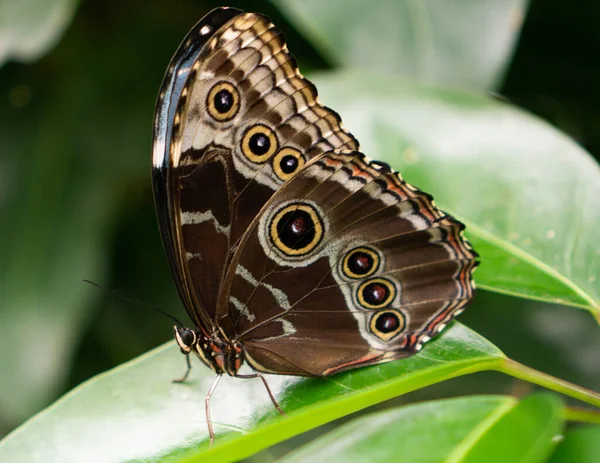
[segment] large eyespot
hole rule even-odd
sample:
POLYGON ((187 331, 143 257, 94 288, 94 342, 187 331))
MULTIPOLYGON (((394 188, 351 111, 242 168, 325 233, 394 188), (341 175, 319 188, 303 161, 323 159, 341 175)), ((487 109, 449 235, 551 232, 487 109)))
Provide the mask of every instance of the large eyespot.
POLYGON ((261 124, 257 124, 248 129, 245 133, 242 139, 241 148, 244 155, 251 161, 255 163, 263 163, 269 160, 272 155, 278 150, 278 142, 274 132, 268 127, 261 124))
POLYGON ((206 104, 207 109, 211 117, 220 122, 224 122, 233 119, 239 110, 240 102, 240 96, 238 91, 233 85, 228 82, 223 81, 214 85, 208 94, 206 104))
POLYGON ((392 310, 385 310, 387 311, 376 312, 372 317, 369 326, 371 333, 384 341, 388 341, 403 331, 406 325, 406 320, 404 315, 400 311, 392 310))
POLYGON ((342 272, 344 276, 354 279, 361 279, 369 276, 376 272, 380 264, 380 258, 377 252, 367 247, 357 247, 347 253, 342 262, 342 272))
POLYGON ((373 278, 364 282, 358 287, 357 296, 358 302, 364 307, 370 309, 377 309, 384 308, 393 301, 396 291, 394 284, 389 280, 382 278, 373 278))
POLYGON ((271 240, 275 247, 283 253, 290 256, 302 256, 312 251, 319 243, 323 236, 323 223, 317 211, 312 205, 305 203, 294 203, 283 208, 276 213, 269 226, 269 232, 271 240))
POLYGON ((273 159, 273 170, 279 179, 285 181, 292 177, 305 163, 305 159, 299 151, 293 148, 288 147, 284 147, 277 153, 273 159))

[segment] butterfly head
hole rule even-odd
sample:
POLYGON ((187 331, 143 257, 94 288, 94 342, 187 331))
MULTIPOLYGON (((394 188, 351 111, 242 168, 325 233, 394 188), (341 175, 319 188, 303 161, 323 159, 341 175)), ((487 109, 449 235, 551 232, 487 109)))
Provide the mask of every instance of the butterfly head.
POLYGON ((174 336, 183 354, 188 354, 191 352, 198 340, 198 337, 194 330, 180 326, 174 325, 174 336))
POLYGON ((173 329, 175 339, 180 348, 182 354, 187 355, 193 352, 198 356, 201 361, 214 371, 220 374, 225 373, 235 376, 243 363, 243 349, 241 343, 221 339, 216 333, 209 337, 204 336, 202 332, 187 328, 181 325, 175 325, 173 329))

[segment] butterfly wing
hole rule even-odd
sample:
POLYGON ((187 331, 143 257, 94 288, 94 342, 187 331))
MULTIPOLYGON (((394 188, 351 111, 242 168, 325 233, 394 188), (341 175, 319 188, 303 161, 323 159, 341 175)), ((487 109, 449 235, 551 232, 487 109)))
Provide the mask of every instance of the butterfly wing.
POLYGON ((305 375, 327 375, 348 369, 407 356, 419 350, 424 342, 436 335, 465 307, 474 295, 472 273, 477 264, 477 255, 462 235, 463 224, 436 208, 430 196, 403 181, 396 172, 355 152, 327 152, 309 163, 273 196, 253 223, 232 260, 219 309, 221 326, 229 338, 242 340, 249 364, 261 371, 305 375))
POLYGON ((155 199, 164 245, 182 298, 188 311, 198 326, 213 328, 218 294, 233 250, 260 209, 279 187, 315 155, 332 148, 356 149, 358 145, 355 139, 342 128, 339 115, 319 103, 315 87, 299 73, 295 60, 287 50, 282 33, 264 16, 224 8, 215 10, 198 23, 185 39, 172 61, 164 81, 157 105, 154 136, 153 179, 155 199))

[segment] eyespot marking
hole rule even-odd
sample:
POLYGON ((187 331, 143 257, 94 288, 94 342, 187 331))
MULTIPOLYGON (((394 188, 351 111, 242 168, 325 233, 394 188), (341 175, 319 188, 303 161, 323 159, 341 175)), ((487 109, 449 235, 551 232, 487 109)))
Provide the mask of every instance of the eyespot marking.
POLYGON ((384 341, 388 341, 395 337, 405 329, 406 321, 404 314, 400 311, 394 310, 387 310, 374 313, 371 319, 369 326, 371 333, 384 341))
POLYGON ((251 127, 247 130, 242 138, 241 147, 242 153, 251 161, 255 163, 263 163, 269 160, 278 149, 278 141, 272 129, 262 124, 258 124, 251 127))
POLYGON ((298 202, 290 204, 278 211, 274 216, 269 226, 269 234, 271 242, 279 251, 289 256, 300 256, 305 255, 315 249, 322 239, 324 230, 323 221, 315 207, 307 203, 298 202))
POLYGON ((360 284, 357 291, 357 298, 360 305, 368 309, 380 309, 385 307, 392 302, 396 294, 396 289, 394 284, 390 280, 383 278, 373 278, 367 280, 360 284))
POLYGON ((343 259, 341 269, 344 276, 354 279, 363 279, 375 273, 379 268, 381 259, 378 253, 372 249, 367 247, 357 247, 348 252, 343 259))
POLYGON ((237 89, 230 83, 225 81, 221 81, 214 85, 209 92, 207 96, 206 105, 209 115, 214 119, 220 122, 225 122, 234 118, 239 110, 240 104, 240 95, 237 89))
POLYGON ((305 163, 305 159, 299 151, 293 148, 288 147, 284 147, 273 157, 273 170, 279 179, 285 181, 292 177, 305 163))

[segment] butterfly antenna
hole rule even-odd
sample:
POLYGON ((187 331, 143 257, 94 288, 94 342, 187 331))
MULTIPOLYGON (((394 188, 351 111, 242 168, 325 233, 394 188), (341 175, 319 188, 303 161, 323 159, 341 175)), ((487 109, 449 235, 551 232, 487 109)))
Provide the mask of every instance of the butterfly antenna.
POLYGON ((153 310, 171 319, 177 323, 180 327, 184 326, 182 322, 172 315, 154 306, 148 304, 120 290, 110 290, 105 288, 98 284, 88 280, 83 279, 82 282, 88 283, 96 287, 101 290, 110 295, 119 297, 135 304, 142 307, 153 310))
POLYGON ((496 92, 492 91, 488 91, 487 94, 487 95, 496 100, 503 103, 512 103, 511 100, 506 97, 506 96, 496 92))

